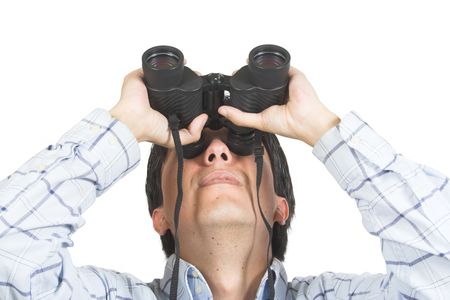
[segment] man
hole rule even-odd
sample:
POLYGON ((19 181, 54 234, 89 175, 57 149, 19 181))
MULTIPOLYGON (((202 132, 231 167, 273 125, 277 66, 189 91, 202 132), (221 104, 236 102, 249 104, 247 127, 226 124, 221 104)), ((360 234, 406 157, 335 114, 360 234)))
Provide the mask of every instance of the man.
MULTIPOLYGON (((167 120, 149 106, 141 70, 136 70, 125 78, 120 101, 109 112, 101 109, 95 110, 61 138, 57 144, 49 146, 0 183, 0 299, 168 299, 174 256, 169 257, 163 279, 146 284, 131 275, 94 267, 74 268, 67 250, 73 244, 69 237, 83 223, 82 214, 103 192, 135 166, 139 160, 138 142, 147 141, 169 149, 156 169, 150 165, 151 172, 161 172, 159 187, 148 187, 154 229, 162 236, 170 236, 174 232, 173 211, 176 195, 176 160, 167 120), (154 208, 154 196, 160 187, 162 201, 154 208)), ((275 299, 450 299, 449 235, 450 193, 447 177, 432 168, 409 161, 398 153, 353 111, 340 119, 324 106, 303 74, 294 68, 290 69, 289 100, 286 105, 271 107, 259 114, 244 113, 230 107, 221 107, 218 112, 236 124, 297 139, 313 147, 313 154, 322 161, 343 189, 356 200, 366 229, 372 234, 380 237, 387 270, 386 274, 346 274, 327 272, 316 276, 298 277, 289 282, 281 261, 285 250, 270 252, 271 268, 275 274, 275 299)), ((208 141, 206 150, 197 157, 185 161, 183 180, 184 195, 180 218, 179 237, 181 258, 178 291, 179 299, 267 299, 266 251, 268 236, 256 205, 254 156, 241 157, 229 151, 224 141, 225 129, 216 132, 205 129, 208 141)), ((272 149, 265 142, 264 168, 260 194, 262 209, 271 226, 286 226, 292 215, 293 202, 274 186, 277 161, 270 157, 272 149)), ((207 115, 200 115, 180 134, 182 143, 187 144, 199 140, 207 115)), ((169 256, 171 251, 169 242, 164 249, 169 256)))

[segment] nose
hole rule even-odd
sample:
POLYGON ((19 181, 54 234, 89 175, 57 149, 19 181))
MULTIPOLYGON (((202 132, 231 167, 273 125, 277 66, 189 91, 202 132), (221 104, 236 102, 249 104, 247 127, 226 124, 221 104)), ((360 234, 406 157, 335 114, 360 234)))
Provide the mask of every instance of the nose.
POLYGON ((206 165, 211 165, 220 162, 224 163, 229 164, 232 162, 232 156, 231 152, 225 143, 220 139, 214 138, 210 143, 206 149, 203 154, 203 160, 206 165))

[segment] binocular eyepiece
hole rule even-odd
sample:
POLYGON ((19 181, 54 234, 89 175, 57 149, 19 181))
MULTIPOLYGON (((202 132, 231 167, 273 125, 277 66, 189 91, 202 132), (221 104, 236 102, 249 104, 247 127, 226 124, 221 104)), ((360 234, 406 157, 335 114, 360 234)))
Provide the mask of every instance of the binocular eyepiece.
MULTIPOLYGON (((203 113, 208 113, 208 120, 205 127, 214 130, 224 127, 228 128, 228 135, 226 143, 230 150, 239 155, 251 155, 255 146, 255 129, 237 126, 219 115, 217 111, 221 105, 230 105, 245 112, 258 113, 273 105, 286 103, 289 79, 290 55, 285 49, 279 46, 267 44, 253 48, 249 54, 248 63, 231 76, 216 73, 200 76, 184 65, 184 55, 179 49, 169 46, 157 46, 149 49, 142 55, 142 62, 144 74, 144 80, 147 90, 151 107, 161 113, 167 118, 175 116, 180 120, 179 127, 186 128, 194 118, 203 113)), ((183 158, 192 158, 203 152, 206 146, 203 133, 198 142, 183 146, 183 158)))

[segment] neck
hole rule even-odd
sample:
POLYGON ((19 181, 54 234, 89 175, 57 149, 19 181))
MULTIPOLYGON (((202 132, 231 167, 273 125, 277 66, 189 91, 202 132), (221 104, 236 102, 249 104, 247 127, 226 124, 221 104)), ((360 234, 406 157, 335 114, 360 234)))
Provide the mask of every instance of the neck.
MULTIPOLYGON (((267 270, 267 251, 268 236, 267 232, 255 233, 255 227, 243 228, 240 226, 226 226, 222 228, 209 229, 201 231, 192 231, 188 232, 180 243, 181 257, 198 268, 206 280, 212 292, 214 299, 255 299, 262 278, 267 270)), ((271 251, 268 258, 271 258, 271 251)))

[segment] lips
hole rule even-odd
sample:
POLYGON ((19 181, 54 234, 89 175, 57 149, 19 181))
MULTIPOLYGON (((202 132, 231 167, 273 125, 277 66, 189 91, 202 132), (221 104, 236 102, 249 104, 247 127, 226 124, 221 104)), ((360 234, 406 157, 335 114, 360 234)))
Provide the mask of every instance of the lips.
POLYGON ((216 170, 208 174, 200 180, 199 185, 201 187, 203 187, 215 184, 224 184, 237 185, 241 185, 241 181, 239 180, 237 176, 228 171, 222 170, 216 170))

